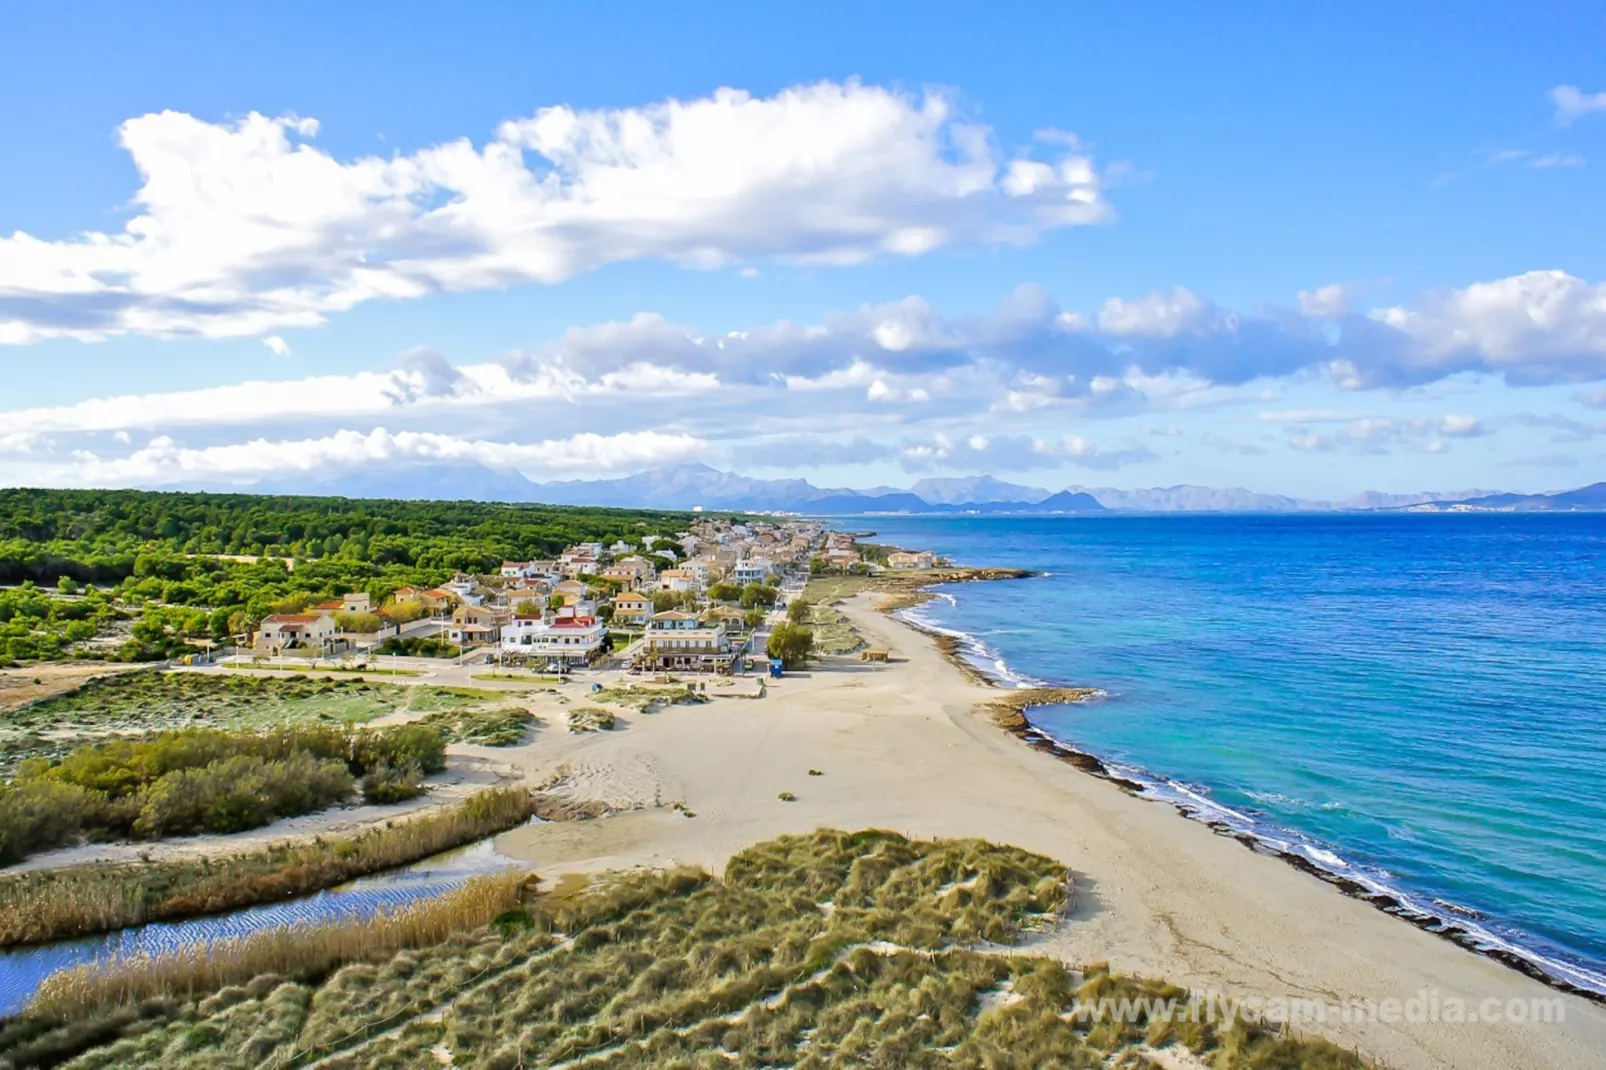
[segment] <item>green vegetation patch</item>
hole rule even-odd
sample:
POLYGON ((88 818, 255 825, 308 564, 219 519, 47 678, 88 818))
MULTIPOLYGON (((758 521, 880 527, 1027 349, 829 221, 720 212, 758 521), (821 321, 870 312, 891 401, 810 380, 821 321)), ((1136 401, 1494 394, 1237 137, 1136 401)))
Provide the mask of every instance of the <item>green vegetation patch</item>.
POLYGON ((386 804, 415 796, 422 791, 421 777, 445 767, 445 743, 437 729, 406 724, 380 729, 312 725, 280 728, 266 732, 232 732, 198 729, 156 734, 140 740, 116 739, 77 748, 55 763, 39 757, 22 762, 13 781, 0 786, 0 865, 14 863, 39 852, 89 839, 156 839, 202 832, 233 833, 266 825, 279 818, 320 810, 350 798, 360 777, 364 799, 386 804))
POLYGON ((529 731, 540 722, 528 709, 508 706, 479 710, 462 710, 433 713, 416 722, 437 729, 449 743, 463 743, 497 747, 515 746, 523 742, 529 731))
POLYGON ((570 732, 591 732, 613 730, 616 726, 616 718, 611 712, 599 707, 579 707, 569 711, 567 719, 570 732))
POLYGON ((1359 1070, 1361 1060, 1326 1043, 1293 1039, 1260 1024, 1169 1023, 1140 1001, 1185 997, 1181 989, 1090 968, 1079 973, 1041 956, 989 954, 1030 928, 1054 924, 1066 899, 1065 871, 1051 859, 974 840, 918 842, 887 832, 821 832, 762 843, 733 857, 722 882, 698 871, 636 872, 566 886, 521 907, 525 920, 504 909, 484 928, 398 951, 380 951, 336 970, 291 969, 207 993, 202 989, 124 1006, 84 1000, 70 1024, 45 1016, 46 1007, 0 1031, 0 1059, 45 1061, 78 1050, 73 1068, 299 1066, 331 1053, 341 1070, 407 1066, 542 1067, 581 1061, 595 1067, 793 1066, 987 1067, 992 1066, 1137 1067, 1153 1050, 1181 1043, 1216 1070, 1278 1067, 1359 1070), (1096 1001, 1140 1000, 1126 1022, 1096 1001))
POLYGON ((601 689, 590 696, 596 702, 644 710, 648 710, 666 705, 687 704, 698 704, 710 701, 707 696, 686 686, 652 687, 630 684, 601 689))

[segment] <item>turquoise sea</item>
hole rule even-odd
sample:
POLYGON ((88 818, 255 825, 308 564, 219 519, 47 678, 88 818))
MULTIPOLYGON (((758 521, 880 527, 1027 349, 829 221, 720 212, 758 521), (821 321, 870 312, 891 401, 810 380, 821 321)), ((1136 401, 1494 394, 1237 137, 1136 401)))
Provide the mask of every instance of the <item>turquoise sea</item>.
POLYGON ((1606 515, 1407 514, 1274 517, 859 517, 838 524, 905 547, 934 549, 964 564, 1025 566, 1048 575, 1019 582, 953 585, 914 613, 924 623, 965 636, 969 658, 1008 681, 1097 686, 1109 696, 1089 705, 1036 710, 1032 719, 1051 736, 1098 756, 1157 795, 1452 923, 1486 946, 1517 953, 1570 984, 1606 993, 1606 515))

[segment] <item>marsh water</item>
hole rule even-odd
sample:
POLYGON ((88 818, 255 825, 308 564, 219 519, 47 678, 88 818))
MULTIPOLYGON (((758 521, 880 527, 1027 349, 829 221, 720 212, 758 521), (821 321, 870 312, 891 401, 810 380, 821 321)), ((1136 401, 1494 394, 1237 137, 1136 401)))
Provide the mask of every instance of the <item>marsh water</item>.
POLYGON ((46 977, 61 969, 127 957, 160 954, 191 944, 245 936, 255 932, 294 925, 363 918, 452 890, 476 876, 519 864, 495 851, 493 836, 397 869, 374 874, 307 896, 218 914, 171 922, 156 922, 86 937, 0 951, 0 1015, 15 1013, 23 1008, 46 977))

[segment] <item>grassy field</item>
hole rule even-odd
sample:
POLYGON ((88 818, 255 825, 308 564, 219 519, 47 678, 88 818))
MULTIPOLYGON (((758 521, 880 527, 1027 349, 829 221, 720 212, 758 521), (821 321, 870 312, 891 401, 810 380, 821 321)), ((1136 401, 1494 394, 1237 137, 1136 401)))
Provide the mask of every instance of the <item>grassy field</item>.
POLYGON ((195 727, 247 730, 299 723, 359 724, 400 709, 428 712, 457 712, 506 703, 507 695, 487 690, 398 685, 352 678, 302 675, 286 677, 203 673, 146 671, 96 678, 73 690, 0 715, 0 776, 8 776, 20 760, 31 757, 56 758, 77 746, 111 735, 133 735, 195 727))
POLYGON ((1329 1044, 1293 1039, 1257 1023, 1166 1022, 1141 1011, 1128 1022, 1091 1009, 1099 998, 1184 996, 1166 984, 1114 976, 1098 965, 1079 972, 1031 954, 995 955, 1031 931, 1057 926, 1067 895, 1066 873, 1050 859, 973 840, 919 842, 886 832, 821 832, 762 843, 733 857, 722 881, 698 871, 638 872, 562 882, 554 892, 486 917, 507 899, 508 888, 484 889, 426 925, 362 928, 363 940, 334 932, 248 947, 53 979, 27 1014, 0 1028, 0 1066, 64 1064, 74 1068, 302 1067, 315 1062, 332 1070, 448 1065, 511 1069, 583 1062, 591 1067, 1133 1067, 1162 1065, 1153 1052, 1180 1045, 1217 1070, 1356 1070, 1362 1062, 1329 1044))

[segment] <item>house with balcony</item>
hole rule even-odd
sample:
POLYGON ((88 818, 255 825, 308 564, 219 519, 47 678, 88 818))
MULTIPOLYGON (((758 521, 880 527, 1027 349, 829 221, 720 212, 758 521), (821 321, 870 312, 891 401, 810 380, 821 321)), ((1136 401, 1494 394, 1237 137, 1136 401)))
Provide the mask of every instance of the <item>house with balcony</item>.
POLYGON ((649 671, 715 672, 728 673, 732 670, 737 656, 724 624, 718 621, 704 621, 697 614, 673 610, 655 614, 649 619, 633 667, 649 671))
POLYGON ((457 607, 452 614, 451 622, 447 629, 448 637, 451 642, 461 645, 468 645, 495 642, 500 638, 500 624, 499 615, 494 609, 481 605, 465 604, 457 607))
POLYGON ((587 665, 605 651, 608 633, 606 625, 593 616, 573 616, 556 618, 549 621, 542 618, 515 615, 501 630, 501 654, 538 666, 552 665, 567 668, 587 665))
POLYGON ((896 570, 907 569, 927 569, 934 568, 937 562, 936 555, 929 551, 910 552, 906 551, 894 551, 888 554, 887 561, 888 567, 896 570))

